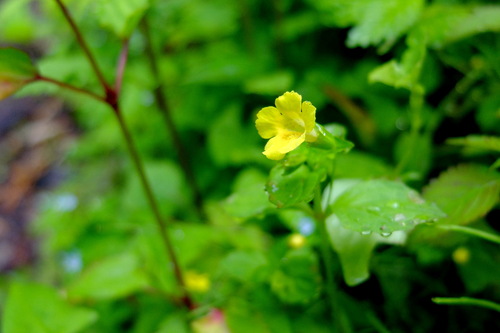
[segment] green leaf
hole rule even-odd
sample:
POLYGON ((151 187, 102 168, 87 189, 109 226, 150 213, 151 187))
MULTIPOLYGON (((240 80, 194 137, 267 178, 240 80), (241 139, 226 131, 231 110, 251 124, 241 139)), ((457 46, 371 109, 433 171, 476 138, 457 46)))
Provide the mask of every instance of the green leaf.
POLYGON ((334 204, 330 204, 328 211, 332 212, 337 216, 344 227, 348 229, 364 233, 369 233, 373 232, 388 236, 394 231, 403 230, 410 230, 416 225, 421 223, 435 220, 445 215, 434 205, 425 202, 416 191, 399 182, 384 180, 370 180, 360 182, 347 189, 336 198, 332 198, 334 204))
POLYGON ((307 166, 303 164, 294 169, 288 168, 282 164, 278 164, 271 170, 269 182, 266 185, 266 190, 269 196, 269 200, 280 208, 303 202, 307 202, 311 201, 314 195, 314 191, 322 176, 321 174, 311 171, 307 166))
POLYGON ((129 0, 125 1, 119 0, 100 0, 97 2, 96 13, 102 26, 108 29, 121 38, 128 38, 134 30, 147 9, 150 7, 150 0, 129 0))
POLYGON ((247 128, 241 124, 242 114, 242 108, 240 104, 231 104, 223 110, 208 131, 208 149, 213 159, 218 166, 240 165, 244 165, 250 162, 261 160, 262 156, 260 145, 257 144, 257 137, 255 134, 255 127, 247 128))
POLYGON ((500 152, 500 137, 483 135, 468 135, 467 137, 457 138, 450 138, 446 140, 446 144, 464 146, 464 153, 469 155, 474 154, 487 153, 492 151, 495 152, 500 152))
POLYGON ((80 332, 86 327, 93 323, 98 318, 95 312, 85 308, 72 305, 63 300, 56 290, 46 286, 30 283, 26 283, 14 282, 11 286, 8 294, 3 315, 2 331, 6 333, 73 333, 80 332))
POLYGON ((226 210, 231 216, 243 218, 247 218, 254 215, 262 213, 266 209, 272 207, 265 191, 266 176, 261 172, 255 169, 245 169, 237 177, 234 183, 234 192, 224 201, 224 206, 226 210))
POLYGON ((445 44, 454 42, 479 33, 490 31, 500 31, 500 5, 494 5, 471 6, 461 5, 448 5, 434 4, 427 7, 416 25, 410 34, 425 34, 428 45, 434 48, 440 48, 445 44))
POLYGON ((394 59, 374 69, 369 75, 369 80, 371 83, 376 82, 380 82, 396 88, 405 88, 409 90, 421 93, 424 89, 419 83, 419 79, 422 67, 423 66, 427 50, 426 49, 425 38, 421 35, 415 35, 417 36, 408 37, 406 42, 407 42, 408 47, 402 55, 401 61, 394 60, 394 59))
POLYGON ((68 294, 71 298, 91 300, 105 300, 116 299, 133 293, 144 288, 148 285, 148 279, 144 273, 140 268, 139 258, 131 252, 108 257, 88 267, 68 288, 68 294))
POLYGON ((388 175, 391 171, 390 167, 382 160, 372 155, 357 151, 353 151, 348 154, 344 154, 337 156, 335 174, 336 178, 352 178, 367 179, 384 176, 388 175))
POLYGON ((273 292, 284 302, 294 304, 301 304, 308 303, 315 299, 319 296, 319 287, 321 280, 319 273, 319 267, 316 256, 312 250, 308 248, 303 248, 295 250, 291 250, 280 262, 278 269, 273 274, 270 281, 273 292))
POLYGON ((370 275, 369 268, 370 260, 372 252, 378 243, 403 243, 407 236, 402 232, 396 232, 388 237, 383 237, 377 234, 363 234, 343 227, 337 216, 334 214, 327 218, 326 223, 328 233, 332 246, 339 256, 340 261, 342 268, 343 277, 347 285, 352 286, 358 285, 368 279, 370 275))
POLYGON ((33 64, 29 56, 25 53, 17 49, 11 48, 0 48, 0 100, 10 96, 26 84, 34 80, 38 74, 36 67, 33 64))
POLYGON ((404 131, 397 139, 394 146, 394 150, 395 160, 398 161, 406 160, 405 166, 402 169, 402 173, 406 173, 415 174, 410 178, 417 179, 424 179, 431 167, 432 156, 433 152, 432 147, 432 138, 429 132, 415 135, 404 131))
POLYGON ((250 283, 257 279, 259 274, 268 264, 266 257, 262 253, 254 251, 234 251, 226 256, 221 262, 220 265, 221 271, 226 275, 236 279, 242 282, 250 283))
POLYGON ((494 171, 482 166, 476 165, 461 165, 456 167, 451 168, 444 172, 427 187, 423 190, 423 195, 425 199, 436 203, 447 215, 443 223, 464 225, 473 222, 486 214, 498 203, 500 190, 500 173, 494 171))
POLYGON ((348 35, 347 44, 350 48, 355 46, 367 47, 371 45, 378 45, 385 42, 386 43, 392 44, 405 32, 411 27, 418 18, 424 4, 424 0, 374 0, 370 1, 348 1, 352 7, 356 7, 356 26, 350 30, 348 35))
POLYGON ((309 2, 323 13, 323 19, 326 23, 344 27, 353 25, 354 26, 349 32, 347 43, 349 47, 378 45, 382 43, 392 44, 404 33, 411 27, 418 18, 424 5, 424 0, 359 0, 355 1, 347 0, 317 0, 309 2))

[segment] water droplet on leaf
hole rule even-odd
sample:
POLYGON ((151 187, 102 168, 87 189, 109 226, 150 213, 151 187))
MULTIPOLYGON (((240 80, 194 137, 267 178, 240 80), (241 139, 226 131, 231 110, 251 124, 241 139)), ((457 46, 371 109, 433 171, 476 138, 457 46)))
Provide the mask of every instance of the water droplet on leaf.
POLYGON ((364 235, 369 235, 373 232, 372 231, 366 230, 367 231, 362 231, 361 234, 364 235))

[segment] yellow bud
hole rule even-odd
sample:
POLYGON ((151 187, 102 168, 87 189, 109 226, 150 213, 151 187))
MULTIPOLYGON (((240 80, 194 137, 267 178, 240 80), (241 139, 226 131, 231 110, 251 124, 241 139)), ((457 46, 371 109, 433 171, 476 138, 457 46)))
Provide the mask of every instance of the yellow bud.
POLYGON ((294 233, 288 237, 288 246, 292 248, 296 249, 300 248, 304 246, 306 242, 306 238, 302 235, 297 233, 294 233))
POLYGON ((452 257, 456 264, 463 264, 467 263, 470 259, 470 252, 467 248, 463 247, 459 247, 452 253, 452 257))

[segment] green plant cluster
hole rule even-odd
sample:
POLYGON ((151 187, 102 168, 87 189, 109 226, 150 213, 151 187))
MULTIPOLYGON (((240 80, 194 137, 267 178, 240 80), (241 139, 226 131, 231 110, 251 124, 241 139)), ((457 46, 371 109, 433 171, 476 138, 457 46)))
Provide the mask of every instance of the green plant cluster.
POLYGON ((39 244, 37 262, 1 278, 2 331, 8 333, 179 332, 219 333, 274 332, 479 332, 500 330, 500 247, 499 224, 500 171, 500 6, 495 1, 425 0, 166 0, 4 0, 0 5, 0 39, 3 44, 38 48, 42 55, 36 58, 14 48, 0 48, 0 97, 48 94, 60 96, 67 102, 82 134, 69 149, 64 163, 69 175, 57 189, 43 194, 31 231, 39 244), (331 145, 327 150, 305 142, 280 161, 269 161, 262 153, 265 143, 254 128, 258 110, 274 103, 275 98, 292 89, 317 108, 316 122, 322 125, 331 145))

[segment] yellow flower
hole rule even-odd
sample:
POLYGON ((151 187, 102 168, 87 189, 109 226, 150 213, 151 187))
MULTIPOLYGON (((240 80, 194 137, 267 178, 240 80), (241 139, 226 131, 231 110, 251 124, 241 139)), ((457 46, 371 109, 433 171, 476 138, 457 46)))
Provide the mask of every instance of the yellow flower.
POLYGON ((206 274, 201 274, 194 271, 188 270, 185 275, 185 281, 186 287, 189 291, 194 292, 198 292, 203 293, 209 290, 210 286, 210 280, 206 274))
POLYGON ((302 102, 302 96, 293 91, 284 94, 275 100, 276 107, 266 107, 260 110, 257 115, 256 127, 260 136, 265 139, 270 139, 266 145, 263 154, 268 158, 274 160, 282 159, 286 154, 299 146, 304 142, 313 142, 317 140, 318 135, 315 129, 315 116, 316 108, 308 101, 302 102))

